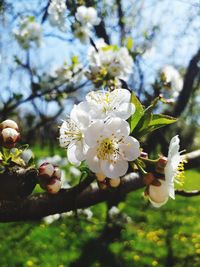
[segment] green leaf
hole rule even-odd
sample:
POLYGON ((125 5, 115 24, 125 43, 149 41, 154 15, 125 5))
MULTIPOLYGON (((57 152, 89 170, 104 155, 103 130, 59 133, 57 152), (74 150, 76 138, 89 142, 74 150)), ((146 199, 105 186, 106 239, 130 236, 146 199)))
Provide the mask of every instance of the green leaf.
POLYGON ((144 111, 143 107, 141 103, 132 91, 131 98, 131 103, 133 103, 135 107, 135 111, 133 115, 130 117, 129 121, 131 133, 132 133, 134 129, 137 125, 144 113, 144 111))
POLYGON ((136 137, 140 137, 150 133, 158 129, 171 124, 176 122, 177 120, 177 119, 166 115, 160 114, 152 114, 151 119, 147 127, 142 127, 142 129, 140 129, 136 135, 138 136, 136 137))
POLYGON ((71 58, 72 65, 74 68, 77 64, 78 66, 79 60, 77 55, 73 55, 71 58))
POLYGON ((164 126, 167 125, 171 124, 177 121, 177 119, 173 117, 167 115, 161 114, 154 114, 151 121, 149 126, 159 127, 159 128, 164 126))
POLYGON ((131 51, 133 47, 133 41, 132 37, 128 37, 126 46, 129 51, 131 51))

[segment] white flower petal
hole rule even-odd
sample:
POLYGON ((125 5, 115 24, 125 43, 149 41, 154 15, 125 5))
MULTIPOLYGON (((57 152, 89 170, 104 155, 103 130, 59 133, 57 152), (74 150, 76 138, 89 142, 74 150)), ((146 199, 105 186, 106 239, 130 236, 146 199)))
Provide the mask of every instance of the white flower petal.
POLYGON ((70 144, 67 150, 67 155, 69 162, 73 164, 78 166, 79 164, 80 166, 80 161, 81 160, 77 159, 76 154, 77 149, 76 142, 74 142, 70 144))
POLYGON ((97 142, 100 137, 101 133, 102 134, 104 126, 104 124, 103 120, 99 120, 91 124, 85 132, 84 136, 86 144, 91 147, 97 145, 97 142))
POLYGON ((122 119, 127 120, 133 113, 134 115, 135 110, 135 106, 131 103, 123 103, 115 110, 117 111, 114 111, 115 116, 120 117, 122 119))
POLYGON ((137 139, 134 138, 130 136, 128 136, 124 141, 124 143, 120 144, 119 149, 120 147, 120 151, 123 151, 125 159, 129 161, 133 161, 137 159, 140 155, 141 153, 140 149, 140 145, 137 139))
POLYGON ((126 103, 130 102, 131 96, 131 92, 130 94, 129 90, 125 89, 117 89, 111 92, 111 94, 113 99, 116 98, 122 102, 128 102, 126 103))
POLYGON ((90 117, 88 113, 86 105, 82 103, 81 103, 77 105, 74 105, 74 106, 70 114, 70 119, 72 120, 78 125, 79 129, 84 129, 89 126, 90 121, 90 117))
POLYGON ((91 171, 96 172, 94 173, 99 173, 101 172, 99 160, 97 156, 97 152, 95 148, 89 148, 86 155, 86 162, 88 165, 91 171))
POLYGON ((119 118, 110 118, 105 124, 104 132, 106 136, 110 136, 111 134, 115 134, 117 136, 121 136, 126 137, 128 136, 130 132, 130 128, 128 122, 119 118))
POLYGON ((117 160, 116 163, 110 163, 110 162, 105 160, 101 160, 100 163, 101 168, 103 173, 109 178, 114 178, 119 177, 125 175, 128 169, 128 162, 123 160, 117 160))

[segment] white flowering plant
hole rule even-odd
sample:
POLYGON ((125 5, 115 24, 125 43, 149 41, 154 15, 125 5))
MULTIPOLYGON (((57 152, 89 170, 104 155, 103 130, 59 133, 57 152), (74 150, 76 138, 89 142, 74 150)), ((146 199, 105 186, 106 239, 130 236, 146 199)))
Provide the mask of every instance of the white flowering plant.
MULTIPOLYGON (((155 83, 153 95, 148 98, 152 91, 147 90, 142 97, 147 96, 146 103, 152 103, 146 108, 140 101, 133 90, 126 85, 131 81, 133 70, 136 65, 138 57, 142 55, 138 48, 134 48, 132 37, 125 38, 117 45, 111 44, 111 39, 106 40, 106 33, 102 36, 98 34, 99 29, 105 26, 100 12, 93 7, 84 6, 79 3, 71 9, 70 4, 63 0, 50 0, 46 8, 46 12, 43 17, 40 24, 32 17, 26 17, 20 22, 19 29, 15 31, 15 37, 23 49, 29 49, 34 42, 39 47, 42 42, 42 31, 43 23, 47 17, 51 26, 56 27, 62 31, 57 37, 66 40, 64 34, 67 30, 67 24, 71 26, 71 33, 83 43, 90 44, 84 53, 87 64, 83 61, 85 57, 80 56, 82 64, 77 56, 72 53, 70 64, 65 60, 63 64, 44 73, 37 71, 35 66, 30 63, 30 54, 27 50, 27 61, 25 65, 16 55, 15 60, 18 65, 29 71, 32 88, 33 98, 28 97, 26 101, 38 98, 47 102, 55 101, 61 109, 59 115, 65 109, 65 101, 69 94, 83 87, 83 93, 87 92, 84 100, 79 103, 79 99, 83 99, 81 92, 77 98, 68 118, 63 121, 59 129, 59 143, 62 148, 66 149, 67 155, 65 170, 72 174, 72 178, 79 177, 81 182, 87 176, 95 179, 99 188, 113 190, 121 186, 126 176, 133 172, 140 174, 146 187, 144 194, 154 207, 160 207, 166 203, 169 198, 175 199, 175 183, 182 183, 185 159, 181 156, 180 147, 180 141, 178 136, 173 137, 170 143, 168 156, 159 155, 153 159, 144 151, 146 136, 160 128, 176 122, 176 118, 158 113, 158 103, 169 103, 169 99, 165 99, 167 89, 172 92, 171 97, 176 99, 183 86, 183 81, 177 70, 171 66, 166 66, 161 70, 155 83), (100 39, 95 39, 95 35, 100 39)), ((0 143, 2 147, 0 155, 0 161, 2 168, 2 172, 14 166, 29 167, 27 159, 31 158, 31 153, 16 147, 20 137, 19 130, 15 123, 8 120, 3 122, 0 127, 0 143)), ((51 162, 50 157, 40 163, 37 172, 37 181, 44 190, 51 194, 57 194, 62 186, 62 174, 57 164, 51 162)), ((23 104, 23 95, 16 95, 20 99, 23 104)))
POLYGON ((119 187, 121 178, 131 171, 139 171, 144 177, 144 181, 147 186, 145 194, 150 201, 155 207, 159 207, 166 203, 169 197, 174 198, 174 182, 180 181, 179 177, 183 177, 183 165, 184 161, 180 155, 179 148, 179 137, 175 136, 170 143, 168 158, 160 157, 155 160, 150 159, 142 149, 142 141, 144 136, 160 128, 170 124, 176 122, 176 118, 161 114, 154 114, 153 111, 159 101, 166 101, 161 97, 157 97, 150 106, 145 109, 134 93, 127 89, 121 88, 122 89, 92 91, 87 94, 84 101, 74 106, 68 119, 63 122, 60 128, 60 146, 67 149, 67 155, 69 162, 78 166, 84 161, 89 170, 95 174, 99 186, 104 189, 108 187, 119 187))

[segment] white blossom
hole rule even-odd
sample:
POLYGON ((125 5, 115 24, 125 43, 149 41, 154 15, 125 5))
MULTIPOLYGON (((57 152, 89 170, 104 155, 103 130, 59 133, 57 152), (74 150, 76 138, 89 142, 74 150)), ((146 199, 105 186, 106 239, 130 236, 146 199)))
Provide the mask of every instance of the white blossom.
POLYGON ((120 212, 120 210, 115 206, 113 206, 110 210, 109 208, 108 214, 111 219, 116 218, 116 217, 120 212))
POLYGON ((85 155, 87 150, 87 145, 85 144, 84 137, 84 132, 87 126, 89 125, 90 121, 87 111, 82 108, 82 103, 78 104, 80 105, 75 105, 70 114, 70 118, 63 122, 60 129, 60 137, 59 139, 61 148, 62 147, 67 148, 67 153, 68 159, 72 164, 79 165, 81 161, 85 159, 85 155))
POLYGON ((60 214, 53 214, 55 215, 50 215, 43 218, 43 221, 47 224, 52 224, 53 222, 58 220, 61 216, 60 214))
POLYGON ((91 220, 93 216, 93 212, 88 208, 86 209, 78 209, 77 211, 79 215, 83 215, 88 219, 86 220, 91 220))
POLYGON ((51 0, 48 10, 49 20, 51 25, 54 26, 58 27, 61 31, 65 31, 66 30, 65 19, 65 15, 67 7, 66 6, 66 1, 64 0, 51 0))
POLYGON ((167 65, 162 69, 161 74, 164 75, 164 79, 166 84, 168 85, 169 95, 174 98, 177 98, 179 94, 182 89, 183 85, 183 79, 177 69, 176 70, 173 66, 167 65))
POLYGON ((92 119, 105 119, 111 117, 118 117, 122 119, 127 120, 135 111, 135 107, 131 102, 130 104, 131 94, 128 90, 124 89, 117 89, 111 92, 101 90, 97 91, 93 91, 87 94, 86 97, 86 102, 81 103, 88 111, 89 112, 92 119))
POLYGON ((30 43, 33 42, 39 47, 42 43, 42 29, 41 25, 37 22, 35 21, 34 17, 27 17, 20 20, 19 28, 13 31, 15 36, 19 43, 24 49, 28 49, 30 47, 30 43))
POLYGON ((100 18, 99 18, 96 10, 92 7, 89 7, 81 6, 77 8, 77 11, 75 15, 76 19, 83 25, 92 26, 98 25, 100 22, 100 18))
POLYGON ((79 23, 74 23, 73 25, 74 33, 75 37, 79 39, 83 44, 87 43, 91 34, 91 31, 89 27, 88 29, 88 27, 84 25, 80 25, 79 23))
POLYGON ((121 176, 125 175, 128 169, 128 161, 133 161, 139 157, 140 153, 140 146, 138 141, 134 137, 129 136, 130 130, 129 124, 126 121, 119 118, 112 118, 106 121, 100 120, 93 123, 89 126, 85 132, 85 141, 89 148, 86 155, 86 161, 89 167, 93 172, 98 173, 103 173, 106 177, 111 178, 118 178, 121 176))
POLYGON ((89 66, 89 67, 91 74, 96 74, 101 72, 102 71, 109 74, 112 78, 117 77, 126 80, 128 79, 132 71, 133 65, 133 61, 126 47, 123 47, 119 48, 116 46, 107 45, 101 38, 99 41, 95 43, 95 45, 98 51, 95 50, 94 47, 89 48, 88 54, 89 66))

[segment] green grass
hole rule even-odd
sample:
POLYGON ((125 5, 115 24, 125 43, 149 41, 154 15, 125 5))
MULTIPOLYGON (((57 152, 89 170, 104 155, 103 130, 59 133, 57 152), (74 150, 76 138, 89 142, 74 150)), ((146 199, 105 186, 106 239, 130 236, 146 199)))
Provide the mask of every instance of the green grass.
MULTIPOLYGON (((43 267, 96 267, 146 267, 150 266, 167 267, 200 267, 200 222, 199 218, 200 210, 200 196, 188 198, 177 196, 175 201, 169 200, 167 204, 159 209, 152 208, 150 204, 145 201, 142 196, 143 190, 138 190, 129 194, 125 202, 118 204, 122 214, 118 216, 106 226, 106 206, 104 202, 91 208, 94 214, 91 222, 82 217, 66 217, 48 225, 42 221, 26 223, 14 223, 0 224, 0 267, 34 267, 38 266, 43 267), (128 221, 123 214, 125 214, 129 217, 128 221)), ((196 169, 187 171, 184 189, 189 190, 200 189, 200 171, 196 169)), ((43 150, 43 156, 47 155, 43 150)))

